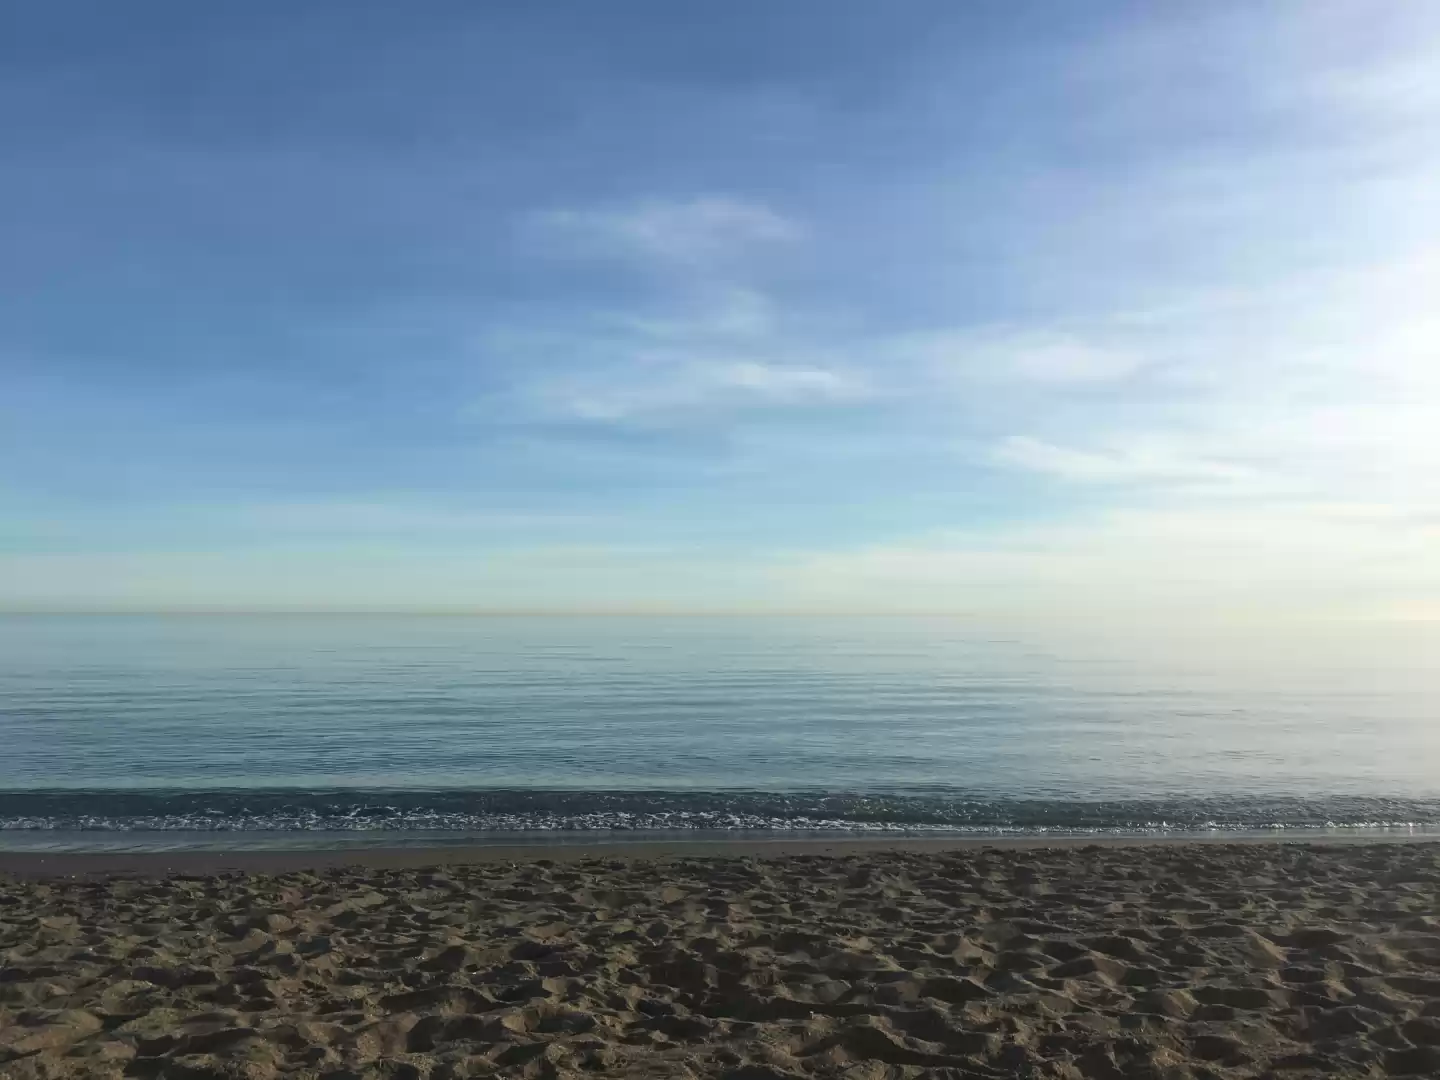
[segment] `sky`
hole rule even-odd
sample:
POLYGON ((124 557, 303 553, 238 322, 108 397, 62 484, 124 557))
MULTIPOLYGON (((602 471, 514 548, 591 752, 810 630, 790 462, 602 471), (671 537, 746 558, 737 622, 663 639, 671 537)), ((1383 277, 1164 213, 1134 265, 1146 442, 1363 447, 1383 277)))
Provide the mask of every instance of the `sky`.
POLYGON ((1440 4, 1313 0, 1184 3, 811 0, 690 5, 644 0, 526 4, 137 0, 124 4, 55 0, 7 5, 0 22, 0 608, 18 610, 948 611, 1000 617, 1231 613, 1383 619, 1440 618, 1440 4))

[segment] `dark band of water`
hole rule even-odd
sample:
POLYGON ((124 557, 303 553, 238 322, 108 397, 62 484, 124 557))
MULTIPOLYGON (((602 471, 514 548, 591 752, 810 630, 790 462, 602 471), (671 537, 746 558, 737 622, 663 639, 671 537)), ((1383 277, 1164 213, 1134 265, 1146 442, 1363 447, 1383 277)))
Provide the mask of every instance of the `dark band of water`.
POLYGON ((905 793, 462 790, 349 790, 303 792, 286 790, 149 791, 0 791, 0 847, 44 847, 44 835, 66 834, 65 846, 74 846, 77 832, 109 847, 120 838, 95 834, 129 834, 131 845, 148 846, 138 834, 163 834, 164 846, 175 846, 185 833, 208 847, 227 833, 236 841, 268 834, 288 846, 358 839, 357 834, 386 833, 395 844, 462 834, 471 839, 508 834, 623 834, 727 831, 805 833, 953 833, 1006 835, 1085 834, 1108 835, 1215 832, 1374 830, 1440 830, 1440 800, 1339 797, 1315 800, 1274 797, 1109 801, 974 798, 953 790, 905 793))

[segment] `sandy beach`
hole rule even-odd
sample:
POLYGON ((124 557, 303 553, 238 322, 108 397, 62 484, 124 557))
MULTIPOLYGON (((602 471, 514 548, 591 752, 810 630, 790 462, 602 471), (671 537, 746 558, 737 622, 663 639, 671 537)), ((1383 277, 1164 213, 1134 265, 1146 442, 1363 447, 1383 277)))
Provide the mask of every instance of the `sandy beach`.
POLYGON ((809 1077, 1301 1078, 1440 1075, 1440 844, 1266 844, 860 848, 538 853, 506 851, 424 867, 424 853, 339 867, 317 858, 224 871, 212 863, 10 859, 0 874, 0 1077, 212 1077, 714 1076, 745 1080, 809 1077))

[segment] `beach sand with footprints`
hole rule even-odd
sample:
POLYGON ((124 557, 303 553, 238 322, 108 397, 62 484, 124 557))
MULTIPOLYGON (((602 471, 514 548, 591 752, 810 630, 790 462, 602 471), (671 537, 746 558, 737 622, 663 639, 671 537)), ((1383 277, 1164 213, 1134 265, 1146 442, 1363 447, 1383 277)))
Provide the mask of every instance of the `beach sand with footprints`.
POLYGON ((887 1078, 992 1077, 1119 1078, 1440 1076, 1440 846, 1428 844, 1311 845, 1268 843, 847 849, 695 853, 489 857, 436 866, 369 864, 229 872, 113 866, 91 874, 59 857, 46 871, 0 876, 0 1077, 568 1077, 887 1078))

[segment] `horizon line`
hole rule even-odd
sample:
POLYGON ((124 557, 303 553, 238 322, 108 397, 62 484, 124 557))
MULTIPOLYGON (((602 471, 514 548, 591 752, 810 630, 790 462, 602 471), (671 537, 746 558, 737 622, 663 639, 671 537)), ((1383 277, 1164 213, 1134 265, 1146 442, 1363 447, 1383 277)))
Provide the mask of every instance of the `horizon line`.
POLYGON ((513 608, 221 608, 217 607, 175 608, 0 608, 0 616, 356 616, 372 617, 393 616, 473 617, 482 618, 531 617, 853 617, 977 617, 985 613, 974 611, 931 609, 759 609, 513 608))

